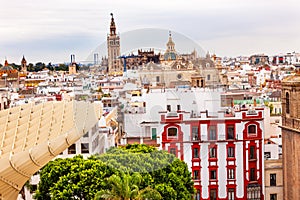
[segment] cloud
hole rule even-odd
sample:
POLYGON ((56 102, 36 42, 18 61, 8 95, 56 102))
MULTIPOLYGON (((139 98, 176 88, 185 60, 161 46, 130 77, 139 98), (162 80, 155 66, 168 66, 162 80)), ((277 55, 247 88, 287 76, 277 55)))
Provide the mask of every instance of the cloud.
MULTIPOLYGON (((243 47, 234 44, 232 48, 228 48, 229 41, 245 45, 248 41, 260 41, 263 45, 255 44, 256 50, 267 49, 266 45, 276 43, 284 49, 293 49, 298 44, 300 27, 296 25, 300 16, 299 8, 300 2, 296 0, 268 0, 264 1, 258 0, 245 1, 235 0, 179 0, 167 1, 159 0, 145 1, 133 0, 129 1, 119 0, 110 1, 88 0, 54 0, 50 1, 30 0, 10 0, 0 7, 0 22, 0 60, 6 56, 19 62, 19 58, 23 55, 33 55, 32 60, 43 60, 50 59, 54 62, 67 61, 71 52, 77 52, 78 56, 84 58, 98 45, 106 40, 106 35, 109 30, 110 17, 109 13, 114 12, 117 27, 117 31, 122 33, 140 28, 160 28, 174 30, 197 41, 203 42, 208 49, 213 48, 218 51, 230 54, 233 51, 225 49, 237 48, 235 52, 244 51, 243 47), (54 55, 46 58, 46 54, 54 55), (265 45, 264 41, 270 41, 265 45)), ((276 45, 268 45, 271 51, 276 51, 276 45)))
POLYGON ((97 46, 98 42, 95 36, 81 34, 73 35, 58 35, 54 37, 49 37, 42 39, 38 39, 26 40, 22 42, 12 43, 0 46, 1 49, 6 49, 5 54, 0 55, 3 61, 6 56, 9 62, 14 62, 19 63, 24 54, 27 60, 27 61, 33 63, 41 61, 46 63, 51 62, 60 62, 69 61, 70 54, 75 54, 77 62, 84 60, 91 47, 97 46))

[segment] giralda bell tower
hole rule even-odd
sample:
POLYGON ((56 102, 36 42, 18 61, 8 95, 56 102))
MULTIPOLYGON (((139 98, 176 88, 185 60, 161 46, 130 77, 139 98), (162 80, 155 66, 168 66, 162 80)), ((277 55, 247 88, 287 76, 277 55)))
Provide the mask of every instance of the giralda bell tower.
POLYGON ((108 57, 108 74, 113 75, 122 75, 123 72, 122 69, 120 61, 120 39, 119 35, 116 34, 116 27, 113 15, 111 12, 111 17, 110 32, 107 37, 107 41, 108 57))

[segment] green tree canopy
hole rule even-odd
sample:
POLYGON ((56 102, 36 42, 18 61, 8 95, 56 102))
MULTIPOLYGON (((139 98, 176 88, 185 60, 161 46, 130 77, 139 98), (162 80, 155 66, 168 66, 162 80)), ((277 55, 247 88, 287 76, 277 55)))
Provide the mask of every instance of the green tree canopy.
POLYGON ((21 69, 21 65, 18 65, 14 63, 12 63, 9 65, 15 69, 20 70, 21 69))
POLYGON ((66 64, 59 64, 56 68, 55 66, 55 70, 58 71, 68 71, 69 66, 66 64))
POLYGON ((159 192, 153 189, 149 186, 143 189, 140 189, 140 186, 143 179, 140 173, 136 172, 131 175, 123 172, 121 172, 117 175, 116 173, 107 179, 109 189, 102 190, 97 193, 95 199, 96 200, 103 199, 128 200, 145 200, 143 199, 152 200, 159 200, 162 198, 159 192))
POLYGON ((46 66, 45 63, 39 62, 38 61, 35 65, 35 67, 34 71, 38 72, 39 71, 43 70, 45 67, 46 66))
MULTIPOLYGON (((92 199, 97 195, 100 200, 103 194, 115 193, 113 189, 112 183, 126 180, 133 184, 125 184, 128 190, 134 194, 131 199, 144 199, 158 192, 163 199, 191 199, 194 191, 191 175, 186 164, 173 155, 165 151, 160 151, 153 147, 145 145, 127 145, 123 147, 109 149, 105 154, 92 156, 87 159, 83 159, 82 156, 75 156, 74 158, 62 159, 57 159, 47 164, 40 172, 41 179, 35 197, 37 199, 92 199)), ((158 197, 147 199, 160 199, 158 197)))
POLYGON ((190 172, 188 170, 187 164, 182 161, 171 154, 165 151, 160 151, 153 147, 142 144, 135 144, 131 145, 127 145, 124 147, 116 148, 112 148, 107 151, 107 153, 100 155, 98 158, 110 166, 116 168, 117 170, 124 171, 131 173, 137 172, 141 173, 144 178, 142 187, 144 188, 150 185, 155 189, 160 192, 164 199, 190 199, 194 191, 193 183, 190 172))
POLYGON ((27 67, 27 71, 33 72, 35 67, 34 66, 32 63, 29 63, 27 67))
POLYGON ((101 189, 105 187, 104 179, 111 176, 115 172, 111 169, 105 164, 99 160, 91 159, 85 159, 81 156, 76 156, 73 158, 61 159, 57 159, 48 163, 40 172, 40 181, 34 198, 42 200, 59 199, 76 199, 77 197, 85 199, 93 199, 94 195, 101 189))
POLYGON ((51 71, 55 70, 54 69, 54 67, 53 67, 51 62, 49 63, 47 63, 49 64, 45 67, 51 71))

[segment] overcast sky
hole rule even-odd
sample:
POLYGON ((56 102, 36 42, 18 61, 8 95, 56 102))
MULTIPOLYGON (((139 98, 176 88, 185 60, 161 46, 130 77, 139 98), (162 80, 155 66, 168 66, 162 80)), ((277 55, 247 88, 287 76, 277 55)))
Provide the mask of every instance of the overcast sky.
POLYGON ((294 0, 175 0, 129 0, 53 0, 49 1, 35 0, 2 0, 0 8, 0 64, 4 63, 5 58, 10 62, 20 63, 22 57, 24 54, 28 62, 34 63, 40 61, 47 63, 69 62, 71 54, 75 54, 77 62, 84 61, 95 48, 106 41, 106 36, 109 31, 110 13, 114 13, 117 29, 120 34, 137 29, 149 28, 168 29, 184 35, 192 39, 206 50, 221 56, 227 56, 250 55, 256 53, 264 53, 270 55, 296 51, 300 53, 300 0, 294 0))

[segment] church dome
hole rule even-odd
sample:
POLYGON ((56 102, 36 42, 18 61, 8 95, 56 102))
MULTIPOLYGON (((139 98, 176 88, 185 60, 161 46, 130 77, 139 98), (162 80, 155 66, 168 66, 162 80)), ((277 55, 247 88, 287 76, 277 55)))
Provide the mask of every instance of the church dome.
POLYGON ((178 55, 174 52, 166 52, 164 55, 164 60, 176 60, 177 56, 178 55))
POLYGON ((14 70, 11 66, 4 66, 0 68, 0 72, 5 72, 9 71, 14 70))
POLYGON ((7 60, 5 60, 4 66, 0 68, 0 72, 3 73, 14 71, 13 67, 12 67, 9 65, 7 60))

